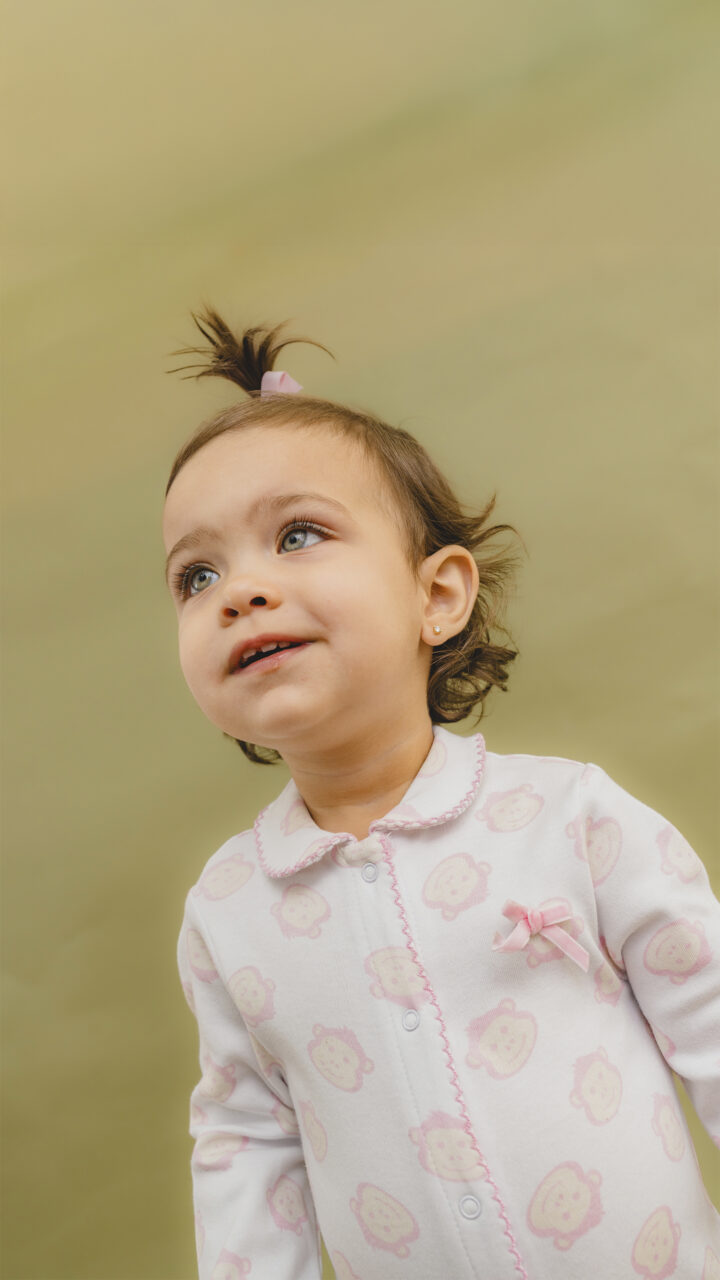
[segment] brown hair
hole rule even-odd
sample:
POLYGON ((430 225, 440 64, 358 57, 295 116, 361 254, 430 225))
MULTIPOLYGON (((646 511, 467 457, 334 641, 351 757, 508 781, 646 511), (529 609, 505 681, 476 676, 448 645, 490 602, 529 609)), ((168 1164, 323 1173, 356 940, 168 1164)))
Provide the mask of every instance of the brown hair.
MULTIPOLYGON (((483 717, 485 699, 493 687, 507 690, 508 666, 517 656, 517 650, 494 642, 490 633, 496 630, 512 640, 500 622, 519 557, 505 546, 491 548, 488 544, 502 532, 519 535, 511 524, 486 525, 497 501, 495 494, 478 514, 465 514, 450 485, 420 443, 407 431, 389 425, 372 415, 315 396, 275 394, 260 397, 260 381, 285 345, 310 339, 277 339, 284 325, 252 327, 237 337, 214 310, 207 308, 194 320, 210 347, 188 347, 174 354, 202 356, 201 364, 181 367, 201 370, 190 377, 216 376, 231 379, 250 396, 249 402, 233 404, 202 424, 175 456, 165 494, 186 462, 202 447, 225 432, 253 426, 323 427, 357 442, 384 482, 387 510, 398 526, 413 573, 424 559, 446 545, 460 545, 471 551, 479 570, 479 590, 469 619, 461 632, 433 648, 427 694, 428 709, 432 722, 442 724, 462 720, 480 703, 476 723, 483 717)), ((235 740, 249 760, 270 765, 282 759, 278 751, 235 740)))

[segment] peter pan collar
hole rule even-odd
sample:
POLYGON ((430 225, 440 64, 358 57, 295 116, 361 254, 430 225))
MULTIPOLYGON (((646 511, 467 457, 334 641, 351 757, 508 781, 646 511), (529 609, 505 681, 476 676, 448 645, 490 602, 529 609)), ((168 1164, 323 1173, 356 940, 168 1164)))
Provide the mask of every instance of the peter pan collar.
MULTIPOLYGON (((480 732, 465 738, 438 725, 433 725, 433 744, 422 766, 399 803, 387 814, 370 824, 369 837, 376 833, 427 828, 448 822, 469 807, 479 788, 485 763, 485 742, 480 732)), ((254 824, 255 843, 260 864, 270 877, 279 878, 293 874, 316 862, 341 844, 359 843, 351 833, 324 831, 315 824, 292 778, 279 796, 261 811, 254 824)))

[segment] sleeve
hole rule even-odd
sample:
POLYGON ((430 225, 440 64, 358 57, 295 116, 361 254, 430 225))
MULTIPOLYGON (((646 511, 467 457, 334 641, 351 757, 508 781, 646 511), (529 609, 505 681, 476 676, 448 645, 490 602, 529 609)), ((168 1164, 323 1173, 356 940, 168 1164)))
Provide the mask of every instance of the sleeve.
POLYGON ((582 826, 586 856, 594 882, 600 931, 612 960, 626 975, 636 999, 670 1067, 681 1077, 700 1119, 714 1142, 720 1147, 720 904, 713 894, 704 864, 681 834, 659 814, 623 790, 598 766, 589 764, 582 775, 582 826))
POLYGON ((199 1280, 240 1280, 249 1274, 285 1280, 321 1280, 322 1268, 319 1238, 295 1112, 280 1064, 267 1057, 249 1032, 227 989, 208 934, 193 898, 189 894, 178 944, 178 962, 183 989, 198 1024, 202 1076, 191 1095, 190 1132, 194 1140, 192 1167, 199 1280))

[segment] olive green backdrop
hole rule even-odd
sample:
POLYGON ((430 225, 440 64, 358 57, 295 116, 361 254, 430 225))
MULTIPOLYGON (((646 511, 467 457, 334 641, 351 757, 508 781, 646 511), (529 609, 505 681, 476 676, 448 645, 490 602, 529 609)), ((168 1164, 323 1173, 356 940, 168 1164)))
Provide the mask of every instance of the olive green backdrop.
MULTIPOLYGON (((187 312, 207 299, 239 322, 286 319, 336 351, 337 364, 313 348, 291 348, 286 363, 308 390, 368 407, 415 432, 444 466, 465 502, 478 504, 498 490, 497 518, 517 524, 530 550, 508 618, 522 655, 482 726, 490 747, 590 759, 683 830, 720 886, 718 835, 717 347, 720 274, 717 69, 720 34, 715 7, 697 0, 605 0, 600 4, 487 0, 246 3, 232 0, 16 0, 5 7, 6 171, 11 195, 5 242, 4 837, 4 1280, 191 1280, 194 1274, 187 1098, 197 1076, 195 1028, 176 979, 175 948, 185 894, 211 852, 285 785, 286 771, 252 766, 203 719, 184 687, 175 656, 174 613, 163 591, 159 512, 173 452, 201 418, 233 398, 231 390, 167 378, 168 352, 193 337, 187 312)), ((696 1124, 698 1150, 711 1194, 720 1199, 719 1157, 696 1124)))

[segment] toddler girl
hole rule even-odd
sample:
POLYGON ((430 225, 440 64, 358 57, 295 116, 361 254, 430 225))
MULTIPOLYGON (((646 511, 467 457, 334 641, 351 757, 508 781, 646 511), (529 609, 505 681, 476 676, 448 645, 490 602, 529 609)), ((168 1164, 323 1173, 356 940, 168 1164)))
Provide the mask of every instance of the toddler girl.
POLYGON ((515 651, 492 641, 514 558, 492 540, 508 527, 464 514, 447 483, 416 440, 365 413, 304 395, 287 373, 273 372, 279 330, 251 329, 237 340, 214 311, 198 321, 209 344, 202 373, 230 377, 251 397, 214 417, 181 449, 168 484, 164 529, 184 677, 203 712, 255 762, 286 761, 292 780, 248 830, 234 836, 213 855, 189 895, 178 951, 184 989, 199 1026, 202 1076, 192 1096, 193 1171, 200 1275, 205 1280, 319 1280, 321 1232, 339 1280, 606 1280, 720 1277, 720 1220, 703 1186, 671 1073, 681 1075, 710 1134, 720 1143, 720 909, 699 859, 676 829, 591 763, 488 751, 480 732, 464 738, 442 726, 466 717, 494 686, 504 688, 515 651))

